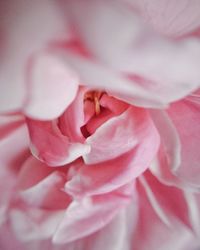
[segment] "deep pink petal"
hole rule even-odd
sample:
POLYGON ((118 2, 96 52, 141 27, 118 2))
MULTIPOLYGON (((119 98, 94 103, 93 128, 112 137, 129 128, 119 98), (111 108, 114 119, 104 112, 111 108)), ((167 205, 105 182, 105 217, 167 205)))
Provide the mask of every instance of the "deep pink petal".
POLYGON ((90 150, 89 145, 78 143, 74 143, 70 141, 70 139, 62 134, 57 126, 56 121, 48 122, 44 122, 27 119, 27 122, 29 130, 31 141, 31 149, 33 154, 39 159, 44 162, 48 165, 55 166, 59 166, 64 165, 89 152, 90 150))
POLYGON ((86 88, 84 87, 79 87, 79 89, 76 97, 73 101, 69 106, 66 111, 59 119, 59 127, 64 135, 68 136, 72 141, 83 142, 84 140, 84 138, 81 132, 81 130, 80 128, 84 125, 85 121, 84 112, 84 95, 86 91, 86 88))

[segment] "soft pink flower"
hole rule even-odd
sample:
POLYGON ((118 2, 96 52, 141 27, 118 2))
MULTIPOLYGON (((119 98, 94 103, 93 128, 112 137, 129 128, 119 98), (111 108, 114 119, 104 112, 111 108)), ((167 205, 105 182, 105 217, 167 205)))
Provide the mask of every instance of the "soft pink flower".
POLYGON ((22 0, 8 1, 0 4, 0 12, 2 19, 0 26, 1 41, 0 48, 1 59, 0 86, 0 161, 1 165, 0 178, 0 248, 4 250, 16 249, 25 250, 41 249, 64 250, 103 250, 149 250, 159 249, 194 250, 199 248, 200 227, 199 202, 199 129, 200 45, 198 30, 200 25, 199 10, 199 2, 194 0, 189 4, 184 0, 177 3, 173 1, 91 0, 26 2, 22 0))

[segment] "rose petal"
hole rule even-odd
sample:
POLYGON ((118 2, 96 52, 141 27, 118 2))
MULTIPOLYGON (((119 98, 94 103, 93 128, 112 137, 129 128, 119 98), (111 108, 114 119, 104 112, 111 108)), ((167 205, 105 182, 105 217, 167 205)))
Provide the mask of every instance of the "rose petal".
POLYGON ((61 117, 59 117, 59 126, 63 134, 70 138, 73 141, 79 142, 83 142, 85 138, 83 136, 80 129, 84 124, 84 96, 86 89, 87 88, 81 87, 80 86, 76 97, 61 117))
POLYGON ((158 216, 154 209, 152 207, 151 201, 148 197, 144 188, 140 185, 138 185, 139 199, 139 203, 140 207, 139 212, 139 218, 137 226, 135 231, 133 235, 132 243, 135 249, 147 250, 147 245, 149 250, 159 249, 163 250, 172 249, 194 249, 199 246, 199 241, 197 237, 191 232, 191 228, 184 223, 187 222, 187 207, 180 190, 170 187, 168 187, 158 183, 156 179, 152 179, 148 179, 149 187, 153 189, 152 192, 154 194, 160 205, 164 210, 170 221, 171 226, 167 226, 158 216))
POLYGON ((65 209, 68 205, 71 200, 67 194, 62 191, 64 187, 66 180, 64 176, 61 172, 55 171, 53 173, 49 175, 34 186, 28 189, 24 190, 20 192, 20 196, 26 203, 32 207, 36 207, 46 209, 65 209))
POLYGON ((27 159, 21 166, 20 170, 18 174, 18 186, 21 190, 30 188, 35 185, 41 181, 54 171, 54 169, 53 169, 37 159, 33 156, 32 155, 27 158, 27 159))
MULTIPOLYGON (((153 165, 151 169, 156 176, 162 181, 166 184, 171 185, 176 185, 181 187, 185 187, 195 189, 199 189, 199 177, 198 173, 199 169, 199 153, 198 149, 199 137, 199 106, 196 102, 186 101, 180 101, 182 102, 177 102, 171 105, 167 111, 169 116, 167 119, 159 115, 161 111, 155 111, 156 120, 154 119, 162 138, 161 145, 163 145, 160 151, 159 156, 157 163, 153 165), (169 123, 172 123, 173 129, 168 129, 169 123), (176 129, 175 133, 171 130, 176 129), (180 140, 177 145, 177 139, 180 140), (170 147, 170 141, 172 142, 170 147), (180 149, 180 144, 181 146, 181 152, 180 149), (169 117, 171 120, 170 122, 169 117)), ((167 113, 165 116, 167 117, 167 113)))
POLYGON ((59 226, 53 238, 53 243, 65 243, 70 242, 88 235, 98 230, 103 227, 110 222, 113 217, 118 213, 121 208, 128 204, 130 200, 130 195, 133 190, 133 185, 129 185, 122 188, 111 193, 93 197, 87 197, 79 201, 75 201, 71 204, 67 210, 62 222, 59 226))
POLYGON ((13 208, 10 212, 10 221, 13 232, 14 231, 15 235, 19 240, 23 242, 27 242, 35 240, 43 240, 52 237, 58 225, 62 219, 64 212, 63 210, 55 211, 42 210, 38 209, 31 208, 27 209, 23 208, 21 209, 17 208, 13 208))
POLYGON ((78 88, 78 79, 74 72, 72 72, 69 68, 60 61, 48 54, 44 54, 38 56, 34 62, 30 70, 31 72, 29 78, 30 78, 29 95, 26 106, 24 109, 24 111, 28 117, 44 120, 50 120, 56 118, 61 115, 64 111, 74 99, 76 95, 78 88))
POLYGON ((161 143, 157 157, 152 164, 151 163, 150 169, 154 175, 158 177, 165 185, 173 185, 184 186, 184 184, 175 174, 175 170, 179 168, 180 167, 181 159, 181 144, 178 133, 175 127, 167 113, 168 112, 157 110, 151 110, 151 116, 158 130, 161 137, 161 143))
POLYGON ((90 151, 90 146, 85 144, 71 142, 68 137, 67 137, 62 134, 57 126, 56 121, 51 122, 43 121, 45 122, 28 119, 27 118, 27 122, 29 130, 31 141, 31 149, 33 154, 39 159, 44 162, 48 165, 53 166, 61 166, 71 162, 90 151))
MULTIPOLYGON (((65 188, 67 192, 74 196, 79 196, 95 194, 99 194, 103 192, 108 192, 113 190, 127 183, 132 180, 138 176, 148 167, 155 156, 159 146, 159 137, 157 132, 152 123, 147 120, 143 120, 142 126, 136 123, 138 127, 137 133, 131 133, 132 137, 138 140, 136 147, 134 147, 129 151, 121 156, 116 157, 115 159, 97 164, 87 165, 82 161, 77 161, 72 164, 69 171, 69 176, 70 180, 66 184, 65 188)), ((138 121, 145 114, 141 114, 141 117, 137 116, 138 121)), ((111 141, 106 139, 106 142, 111 141)), ((102 152, 103 155, 107 153, 102 152)), ((106 146, 105 151, 107 148, 107 144, 106 146)))
POLYGON ((24 104, 26 94, 26 81, 27 65, 30 55, 35 51, 44 47, 47 43, 53 39, 57 39, 64 38, 64 32, 65 28, 62 22, 62 18, 56 4, 47 0, 42 1, 42 3, 36 2, 29 2, 21 0, 14 1, 8 0, 0 3, 0 14, 1 18, 0 29, 1 44, 0 49, 1 60, 0 79, 0 111, 3 112, 11 111, 21 109, 24 104), (37 12, 37 18, 35 17, 37 12))
POLYGON ((200 129, 199 123, 200 119, 199 110, 200 112, 200 106, 188 101, 183 101, 176 103, 172 104, 168 111, 171 118, 178 132, 180 139, 182 147, 181 154, 181 162, 180 166, 175 173, 178 177, 185 181, 189 183, 193 186, 200 187, 199 168, 200 157, 199 153, 200 129))
POLYGON ((118 116, 114 117, 106 122, 97 129, 96 132, 86 139, 87 144, 91 145, 91 149, 90 153, 83 156, 84 160, 86 164, 94 164, 105 161, 113 159, 134 148, 140 144, 140 142, 144 140, 155 133, 155 139, 156 137, 156 133, 154 130, 153 125, 148 115, 144 110, 136 108, 131 107, 126 111, 118 116))
POLYGON ((136 7, 140 11, 142 15, 147 21, 149 23, 158 31, 163 34, 170 36, 176 37, 186 35, 191 32, 200 27, 200 4, 198 0, 194 0, 190 2, 186 0, 179 1, 169 0, 155 0, 151 1, 137 0, 126 0, 123 2, 126 2, 132 6, 136 7))
POLYGON ((128 250, 132 249, 132 241, 133 235, 135 228, 136 223, 137 225, 138 215, 137 196, 135 193, 134 196, 130 204, 123 209, 120 210, 117 215, 113 218, 111 222, 101 229, 89 236, 73 243, 77 244, 76 243, 76 242, 81 245, 82 249, 93 250, 101 250, 105 248, 106 245, 106 250, 128 250))
POLYGON ((1 115, 0 118, 0 138, 1 140, 5 137, 10 135, 9 134, 13 132, 16 129, 21 126, 24 122, 24 117, 20 115, 16 114, 17 115, 1 115))
MULTIPOLYGON (((102 1, 87 1, 87 3, 80 1, 76 1, 66 5, 66 9, 70 12, 74 26, 78 32, 78 39, 88 50, 92 51, 93 57, 91 58, 80 56, 69 54, 67 56, 67 61, 79 72, 81 79, 85 84, 107 90, 119 97, 135 105, 150 107, 166 106, 170 102, 180 99, 199 87, 199 83, 200 75, 199 71, 200 57, 200 41, 194 38, 190 38, 183 40, 169 40, 155 32, 148 24, 141 19, 122 3, 112 1, 108 2, 102 1), (126 73, 121 75, 119 73, 126 73)), ((72 52, 70 45, 68 50, 72 52)))

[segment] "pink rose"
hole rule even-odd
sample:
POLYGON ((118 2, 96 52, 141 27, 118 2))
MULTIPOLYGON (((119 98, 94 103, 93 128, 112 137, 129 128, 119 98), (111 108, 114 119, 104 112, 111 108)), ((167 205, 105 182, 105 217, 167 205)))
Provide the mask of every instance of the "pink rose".
POLYGON ((194 250, 200 247, 199 238, 200 230, 199 201, 199 113, 200 45, 198 33, 199 24, 198 5, 197 0, 188 6, 184 0, 180 5, 173 1, 167 2, 122 0, 116 1, 101 1, 97 0, 52 2, 46 1, 29 3, 19 0, 14 3, 10 1, 0 4, 0 11, 2 18, 0 29, 2 36, 1 48, 2 60, 0 102, 0 160, 1 164, 0 179, 0 249, 7 250, 13 249, 98 250, 124 250, 167 249, 194 250))

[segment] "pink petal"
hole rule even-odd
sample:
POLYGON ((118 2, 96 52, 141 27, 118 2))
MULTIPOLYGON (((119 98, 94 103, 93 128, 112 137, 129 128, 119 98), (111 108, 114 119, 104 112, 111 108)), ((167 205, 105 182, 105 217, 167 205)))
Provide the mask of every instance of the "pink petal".
POLYGON ((79 201, 75 201, 71 204, 67 210, 62 222, 59 226, 54 236, 53 241, 55 243, 65 243, 70 242, 88 235, 98 230, 103 227, 110 222, 113 217, 119 212, 121 208, 128 204, 130 200, 130 195, 133 190, 133 185, 123 187, 115 192, 105 194, 100 196, 89 197, 85 197, 85 198, 79 201))
POLYGON ((27 159, 22 165, 19 172, 18 177, 18 186, 21 190, 30 188, 35 185, 36 185, 54 171, 54 167, 53 169, 37 159, 33 156, 32 155, 27 158, 27 159))
POLYGON ((155 0, 151 1, 137 0, 125 0, 125 2, 135 7, 140 11, 142 15, 147 21, 149 23, 159 32, 166 35, 175 37, 179 36, 186 35, 191 32, 200 27, 200 4, 198 0, 187 1, 187 0, 176 1, 174 0, 155 0))
POLYGON ((109 109, 111 111, 115 114, 118 115, 125 111, 128 107, 129 105, 126 103, 113 97, 114 96, 110 96, 107 94, 103 94, 100 100, 100 105, 105 108, 109 109))
POLYGON ((89 58, 73 52, 69 45, 69 53, 66 53, 66 60, 80 75, 80 80, 91 87, 105 90, 127 101, 132 104, 149 107, 162 107, 185 96, 192 91, 198 88, 200 75, 199 69, 200 59, 200 50, 199 41, 194 38, 190 38, 183 40, 170 40, 163 37, 158 34, 141 19, 134 15, 132 11, 118 2, 90 1, 86 3, 81 1, 76 1, 66 6, 71 13, 72 21, 79 33, 78 41, 89 50, 92 51, 93 57, 89 58), (124 33, 119 33, 120 29, 124 33), (112 39, 109 38, 112 33, 112 39))
POLYGON ((172 217, 176 217, 177 218, 181 221, 187 226, 192 227, 189 214, 187 199, 185 198, 184 191, 174 187, 171 187, 164 185, 160 182, 148 171, 141 177, 140 181, 142 185, 151 204, 157 214, 160 218, 166 225, 170 227, 173 223, 173 221, 172 217), (157 207, 159 206, 160 208, 157 207))
POLYGON ((199 173, 199 153, 198 149, 199 137, 199 104, 190 101, 186 101, 177 102, 171 105, 167 111, 171 122, 176 130, 176 135, 166 127, 166 119, 163 119, 164 117, 159 116, 159 111, 156 111, 157 121, 155 120, 162 139, 161 143, 162 147, 160 150, 158 162, 152 168, 153 173, 165 183, 171 185, 176 185, 189 188, 198 188, 200 181, 198 171, 199 173), (170 144, 168 143, 170 140, 175 142, 177 139, 181 141, 180 142, 172 144, 169 150, 170 144), (181 145, 181 151, 179 150, 181 145), (159 122, 159 117, 161 118, 159 122))
POLYGON ((173 185, 184 186, 184 184, 175 174, 175 170, 176 170, 180 167, 181 159, 181 144, 177 130, 167 113, 168 112, 157 110, 151 110, 151 116, 159 132, 161 139, 161 143, 157 157, 154 161, 152 165, 151 163, 150 169, 154 175, 155 175, 166 185, 173 185))
MULTIPOLYGON (((18 124, 18 122, 14 121, 10 118, 8 130, 7 129, 6 134, 9 130, 9 134, 8 134, 0 140, 0 164, 1 168, 0 175, 0 205, 1 203, 0 210, 0 224, 4 223, 7 219, 7 215, 8 209, 10 205, 11 200, 16 196, 16 192, 17 178, 18 171, 22 164, 26 159, 29 154, 28 149, 28 135, 24 124, 18 124)), ((6 124, 8 121, 6 118, 6 124)))
POLYGON ((28 147, 29 143, 29 140, 27 131, 26 127, 24 123, 21 124, 16 126, 16 123, 13 123, 13 128, 8 135, 4 137, 0 142, 0 153, 1 171, 0 173, 4 173, 4 171, 11 174, 11 175, 15 175, 23 162, 24 162, 29 155, 28 147))
POLYGON ((55 3, 45 0, 41 3, 37 2, 29 2, 21 0, 14 1, 10 0, 0 3, 0 14, 1 18, 0 29, 1 44, 0 49, 1 58, 0 81, 0 111, 3 112, 21 109, 24 104, 26 96, 26 82, 27 64, 32 53, 43 47, 54 38, 59 39, 64 37, 64 30, 65 30, 60 13, 55 3))
POLYGON ((170 107, 168 111, 171 118, 173 122, 177 129, 181 142, 182 147, 181 154, 181 162, 180 166, 175 173, 178 177, 192 185, 199 187, 200 186, 199 169, 200 156, 199 153, 200 129, 199 123, 200 121, 200 106, 193 103, 189 101, 182 101, 178 103, 175 103, 170 107))
MULTIPOLYGON (((149 119, 145 120, 145 118, 140 125, 139 121, 143 116, 147 118, 146 115, 141 113, 141 114, 132 118, 137 118, 138 124, 136 121, 134 129, 135 127, 137 129, 134 134, 132 129, 129 139, 137 140, 136 146, 126 153, 111 160, 97 164, 87 165, 81 160, 73 163, 69 172, 69 177, 70 179, 67 183, 65 187, 67 192, 74 196, 78 196, 95 194, 99 194, 103 192, 108 192, 113 190, 127 183, 135 178, 141 174, 151 163, 158 149, 159 145, 159 137, 157 132, 153 125, 149 119)), ((104 156, 109 148, 108 143, 103 149, 106 150, 101 152, 104 156)), ((110 148, 111 152, 112 151, 118 150, 114 148, 112 149, 110 148)), ((106 142, 110 141, 110 139, 106 139, 106 142)), ((125 131, 124 127, 122 131, 125 131)))
POLYGON ((63 134, 67 136, 73 141, 83 142, 85 138, 83 136, 80 129, 84 124, 85 123, 84 120, 84 95, 86 91, 86 88, 80 86, 76 97, 61 117, 59 117, 59 126, 63 134))
POLYGON ((139 207, 140 205, 138 223, 135 231, 133 234, 132 244, 135 249, 146 250, 148 245, 148 250, 160 249, 158 250, 177 249, 183 250, 192 249, 196 249, 195 247, 199 246, 199 240, 191 230, 187 223, 188 222, 187 218, 188 218, 186 202, 181 191, 175 188, 165 186, 159 183, 156 179, 148 177, 146 180, 154 195, 161 207, 165 212, 170 222, 170 225, 166 225, 160 218, 155 210, 152 205, 152 201, 149 197, 147 193, 147 189, 142 185, 138 185, 139 199, 139 207))
POLYGON ((73 161, 77 158, 89 152, 90 150, 90 146, 84 144, 71 142, 68 137, 67 137, 62 134, 57 126, 56 121, 50 122, 44 122, 27 119, 27 122, 29 130, 31 141, 31 149, 33 154, 39 159, 44 162, 48 165, 53 166, 60 166, 64 165, 73 161))
POLYGON ((24 190, 20 192, 20 196, 26 203, 32 207, 36 207, 46 209, 65 209, 68 205, 71 200, 67 194, 63 191, 62 190, 66 181, 66 180, 63 173, 56 171, 53 172, 53 173, 49 175, 34 186, 28 189, 24 190))
POLYGON ((139 145, 141 141, 146 140, 146 137, 151 136, 156 136, 156 130, 155 132, 150 119, 147 113, 142 109, 140 109, 131 107, 120 115, 110 119, 98 128, 95 133, 86 139, 87 144, 91 145, 91 152, 83 157, 86 164, 94 164, 105 161, 113 159, 125 153, 139 145))
POLYGON ((11 212, 10 213, 10 223, 12 230, 15 234, 16 238, 23 242, 27 242, 37 240, 43 240, 52 237, 58 225, 62 219, 64 212, 63 210, 53 211, 43 210, 32 208, 27 209, 23 208, 13 208, 11 212))
POLYGON ((29 94, 27 102, 24 111, 28 117, 44 120, 50 120, 55 118, 61 115, 64 111, 74 99, 76 95, 78 88, 78 79, 74 72, 73 72, 61 61, 47 54, 43 54, 38 56, 34 61, 33 65, 31 66, 29 78, 30 79, 29 88, 29 94))
MULTIPOLYGON (((102 107, 106 109, 99 108, 101 109, 100 114, 97 115, 99 116, 94 115, 88 122, 87 121, 86 128, 90 135, 94 134, 97 128, 104 124, 104 123, 110 119, 114 116, 122 114, 129 106, 128 104, 121 101, 113 97, 106 94, 105 95, 104 93, 99 102, 101 106, 102 107)), ((93 106, 93 112, 95 111, 94 108, 94 104, 92 104, 93 106)))
POLYGON ((20 115, 16 114, 17 115, 1 115, 0 118, 0 138, 1 140, 5 137, 10 135, 9 134, 13 132, 16 129, 21 126, 24 122, 24 117, 20 115))

